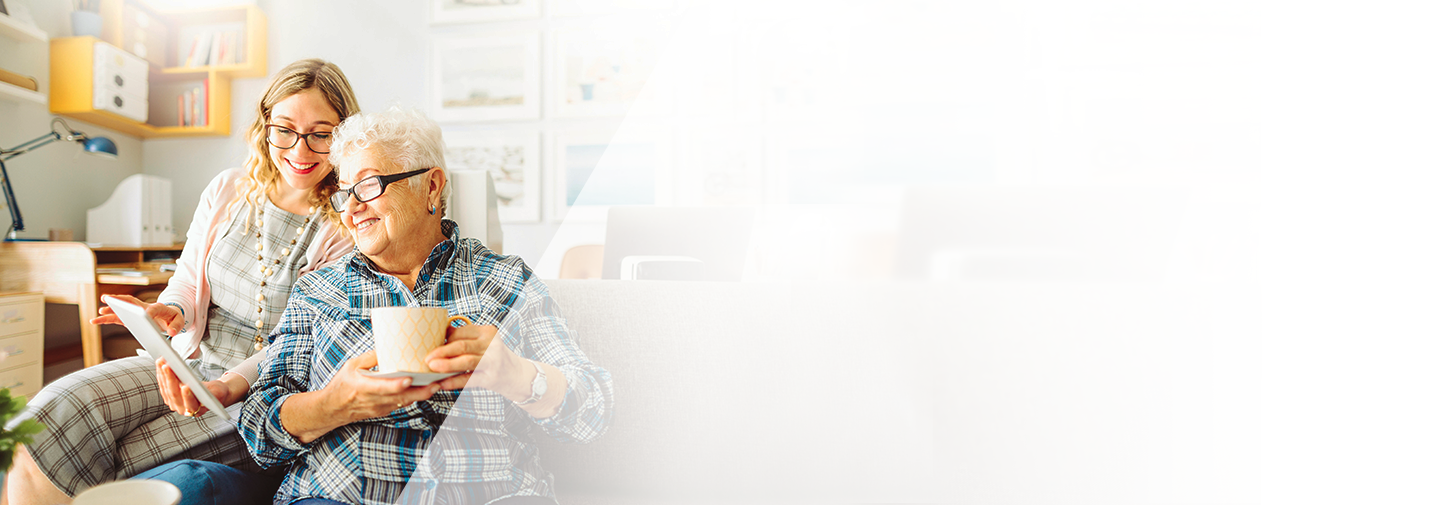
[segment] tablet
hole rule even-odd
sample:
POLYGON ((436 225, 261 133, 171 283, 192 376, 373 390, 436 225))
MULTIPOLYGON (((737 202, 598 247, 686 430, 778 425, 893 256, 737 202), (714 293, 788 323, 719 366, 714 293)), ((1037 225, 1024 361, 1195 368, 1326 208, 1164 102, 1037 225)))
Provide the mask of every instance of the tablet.
POLYGON ((108 296, 102 299, 116 314, 149 354, 151 358, 164 358, 178 377, 192 392, 204 406, 225 420, 231 420, 230 416, 218 399, 204 386, 202 382, 169 343, 164 333, 142 307, 108 296))

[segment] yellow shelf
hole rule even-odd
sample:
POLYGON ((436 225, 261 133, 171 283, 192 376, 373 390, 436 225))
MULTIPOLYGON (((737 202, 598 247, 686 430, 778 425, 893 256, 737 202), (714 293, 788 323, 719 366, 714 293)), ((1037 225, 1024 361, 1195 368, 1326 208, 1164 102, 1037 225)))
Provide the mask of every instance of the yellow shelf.
POLYGON ((101 39, 89 37, 65 37, 51 40, 51 70, 49 103, 51 112, 91 123, 140 138, 194 137, 230 136, 231 132, 231 80, 235 78, 262 77, 267 74, 266 39, 267 23, 263 14, 256 5, 246 5, 166 11, 158 11, 139 0, 102 0, 100 12, 104 20, 101 39), (93 72, 94 44, 101 41, 125 49, 125 16, 135 16, 137 11, 143 13, 164 28, 165 43, 150 45, 155 49, 148 54, 150 90, 148 100, 174 100, 174 95, 157 97, 156 84, 190 81, 209 81, 206 96, 207 125, 202 127, 156 126, 174 118, 157 118, 152 111, 148 124, 93 107, 93 72), (213 24, 232 24, 243 23, 244 61, 237 64, 187 67, 177 65, 179 38, 182 30, 213 24))
POLYGON ((102 39, 120 48, 126 48, 122 18, 127 4, 133 8, 150 14, 166 27, 166 42, 162 45, 164 54, 150 60, 160 59, 160 73, 167 74, 206 73, 212 71, 231 78, 263 77, 267 75, 266 39, 267 35, 267 21, 261 10, 255 5, 239 5, 210 8, 192 8, 172 10, 156 10, 141 0, 102 0, 101 13, 104 20, 102 39), (245 61, 230 65, 186 67, 178 58, 177 50, 189 41, 179 40, 181 28, 226 23, 244 23, 245 61))

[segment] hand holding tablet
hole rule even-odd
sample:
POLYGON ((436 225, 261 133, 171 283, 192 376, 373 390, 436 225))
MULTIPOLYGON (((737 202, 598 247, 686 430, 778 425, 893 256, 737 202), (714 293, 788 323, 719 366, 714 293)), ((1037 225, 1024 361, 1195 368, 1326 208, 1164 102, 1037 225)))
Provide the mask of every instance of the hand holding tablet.
POLYGON ((106 296, 102 299, 138 340, 152 358, 158 359, 163 358, 168 367, 204 406, 226 421, 231 418, 220 401, 205 385, 171 346, 161 330, 142 306, 113 296, 106 296))

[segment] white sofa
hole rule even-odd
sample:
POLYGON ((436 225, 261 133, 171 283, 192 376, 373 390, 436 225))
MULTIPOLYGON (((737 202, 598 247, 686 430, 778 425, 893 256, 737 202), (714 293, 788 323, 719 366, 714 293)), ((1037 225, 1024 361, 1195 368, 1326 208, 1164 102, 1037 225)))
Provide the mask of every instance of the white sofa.
MULTIPOLYGON (((907 387, 917 384, 904 358, 914 348, 875 346, 876 338, 890 329, 913 335, 904 321, 893 321, 888 312, 912 304, 894 293, 860 293, 853 285, 812 283, 806 285, 647 281, 554 280, 545 281, 585 353, 612 373, 615 387, 614 418, 608 433, 589 445, 564 445, 542 440, 541 463, 555 475, 561 505, 796 502, 814 501, 890 501, 917 476, 912 465, 924 466, 934 433, 915 428, 917 416, 903 400, 895 409, 882 404, 904 399, 907 387)), ((884 338, 900 344, 910 337, 899 335, 884 338)))

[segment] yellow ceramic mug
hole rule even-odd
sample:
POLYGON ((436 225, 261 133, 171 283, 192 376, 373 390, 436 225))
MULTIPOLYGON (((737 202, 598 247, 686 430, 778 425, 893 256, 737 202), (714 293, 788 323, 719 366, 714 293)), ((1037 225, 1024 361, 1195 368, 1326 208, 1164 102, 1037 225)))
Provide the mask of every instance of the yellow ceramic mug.
POLYGON ((435 307, 385 307, 371 309, 371 314, 375 348, 379 364, 378 371, 382 373, 403 372, 434 373, 425 363, 424 357, 434 349, 445 344, 447 327, 456 320, 463 320, 468 324, 475 324, 468 318, 461 315, 449 317, 446 309, 435 307))

